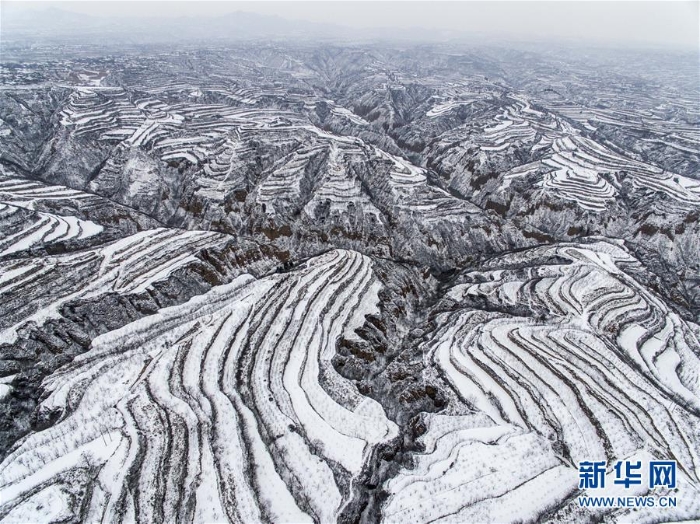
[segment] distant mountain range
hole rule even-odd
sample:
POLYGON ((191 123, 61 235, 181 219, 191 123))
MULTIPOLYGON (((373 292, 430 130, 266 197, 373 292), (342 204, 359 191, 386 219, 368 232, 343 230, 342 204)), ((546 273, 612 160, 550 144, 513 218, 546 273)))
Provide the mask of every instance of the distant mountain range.
POLYGON ((262 39, 269 40, 329 40, 344 41, 389 40, 434 41, 466 36, 448 31, 417 28, 409 31, 399 28, 378 28, 358 29, 345 26, 288 19, 278 16, 239 11, 219 16, 173 17, 112 17, 92 16, 51 7, 44 10, 29 10, 3 6, 1 25, 4 41, 30 39, 70 41, 90 38, 91 43, 130 43, 147 44, 176 41, 183 42, 211 41, 218 42, 262 39))

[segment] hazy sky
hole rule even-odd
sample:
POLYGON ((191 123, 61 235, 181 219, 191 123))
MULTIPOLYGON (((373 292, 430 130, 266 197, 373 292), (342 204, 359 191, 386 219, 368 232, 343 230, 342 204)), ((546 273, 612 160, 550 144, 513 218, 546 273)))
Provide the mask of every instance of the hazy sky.
POLYGON ((585 39, 592 42, 667 45, 698 49, 700 45, 700 1, 534 1, 463 1, 459 2, 395 1, 355 1, 351 2, 319 1, 311 2, 283 1, 232 2, 228 1, 140 1, 16 2, 0 1, 0 6, 34 10, 53 6, 61 9, 98 16, 173 17, 215 16, 236 11, 244 11, 323 23, 329 23, 361 28, 393 27, 406 29, 420 27, 468 34, 475 32, 534 39, 558 38, 585 39))

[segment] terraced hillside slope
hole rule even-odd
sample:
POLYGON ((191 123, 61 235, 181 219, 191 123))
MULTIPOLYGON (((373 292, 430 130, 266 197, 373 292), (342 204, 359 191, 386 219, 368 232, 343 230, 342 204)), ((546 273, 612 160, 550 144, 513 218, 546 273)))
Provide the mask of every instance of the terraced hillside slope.
POLYGON ((568 51, 427 45, 414 47, 253 44, 173 50, 146 46, 125 50, 27 47, 3 43, 0 101, 0 516, 1 522, 471 522, 678 522, 700 520, 700 88, 685 54, 629 55, 625 60, 568 51), (675 507, 582 507, 578 500, 601 493, 580 483, 580 462, 605 461, 608 496, 674 497, 675 507), (614 463, 622 461, 677 461, 677 487, 618 487, 614 463))

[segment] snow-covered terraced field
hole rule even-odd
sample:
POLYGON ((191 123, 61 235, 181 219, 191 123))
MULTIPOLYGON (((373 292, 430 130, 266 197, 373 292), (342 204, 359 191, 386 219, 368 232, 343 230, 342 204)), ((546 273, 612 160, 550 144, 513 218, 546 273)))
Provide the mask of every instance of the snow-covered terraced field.
MULTIPOLYGON (((85 300, 109 293, 134 294, 145 292, 155 283, 163 280, 180 268, 199 263, 195 255, 202 249, 212 248, 227 241, 226 236, 210 232, 182 231, 163 229, 147 230, 95 248, 43 258, 0 259, 3 279, 0 288, 0 295, 13 302, 20 298, 24 298, 5 320, 15 318, 22 319, 16 324, 3 322, 4 331, 0 331, 0 339, 4 342, 14 339, 19 328, 29 322, 34 322, 40 325, 48 319, 57 317, 62 304, 78 299, 85 300)), ((11 236, 0 245, 15 245, 11 236)), ((24 238, 30 238, 30 234, 26 233, 24 238)))
POLYGON ((700 205, 700 182, 683 176, 665 172, 658 168, 625 158, 603 147, 591 140, 575 135, 555 140, 553 144, 553 154, 541 161, 540 165, 554 168, 545 177, 541 183, 542 189, 555 191, 561 198, 575 201, 582 208, 592 210, 601 210, 607 208, 606 203, 614 198, 617 189, 601 175, 606 174, 616 175, 624 171, 630 175, 635 187, 663 193, 670 197, 680 205, 695 207, 700 205))
POLYGON ((260 185, 258 189, 257 200, 261 205, 265 204, 267 213, 274 214, 276 207, 292 206, 297 205, 300 200, 303 185, 305 181, 306 168, 308 163, 326 153, 326 148, 321 145, 314 144, 297 150, 288 155, 275 165, 266 178, 260 185))
MULTIPOLYGON (((696 155, 700 153, 700 133, 695 125, 669 121, 651 111, 647 112, 590 108, 582 109, 577 106, 557 105, 552 106, 556 111, 575 121, 582 122, 584 126, 591 130, 595 130, 601 124, 643 131, 647 133, 652 132, 656 135, 642 140, 662 144, 682 152, 696 155)), ((693 106, 692 102, 689 107, 693 106)))
MULTIPOLYGON (((69 201, 74 205, 77 201, 81 207, 84 206, 96 205, 101 199, 93 195, 63 186, 49 185, 20 178, 15 178, 10 175, 5 176, 0 175, 0 202, 34 210, 36 202, 55 201, 69 201)), ((4 172, 0 167, 0 173, 4 172)))
POLYGON ((72 93, 68 104, 61 113, 61 123, 73 131, 78 136, 95 133, 99 134, 104 138, 124 137, 134 132, 141 124, 145 118, 142 112, 129 101, 124 90, 119 88, 93 87, 83 87, 77 89, 72 93))
MULTIPOLYGON (((583 135, 581 131, 556 114, 533 108, 527 97, 514 95, 508 98, 515 102, 507 106, 500 113, 489 119, 472 139, 479 152, 476 156, 479 162, 486 162, 491 158, 503 156, 517 165, 504 171, 500 190, 507 190, 514 178, 538 172, 538 187, 565 200, 573 201, 582 209, 589 211, 602 211, 607 209, 618 194, 621 182, 617 177, 622 174, 630 177, 633 187, 637 189, 663 193, 675 201, 680 208, 692 209, 700 205, 700 183, 696 180, 620 154, 594 140, 583 135), (537 160, 519 164, 516 157, 507 158, 515 150, 525 150, 537 160)), ((444 145, 437 159, 438 164, 464 170, 465 151, 472 142, 463 145, 457 140, 462 132, 458 127, 441 138, 444 145)))
POLYGON ((533 519, 552 508, 565 507, 569 498, 579 493, 577 464, 586 460, 621 460, 644 452, 657 459, 678 461, 682 482, 683 509, 664 514, 668 519, 694 519, 700 517, 699 479, 700 347, 698 326, 690 325, 624 271, 640 264, 618 245, 601 243, 537 248, 496 258, 482 270, 464 274, 446 296, 458 306, 438 317, 438 326, 426 347, 425 358, 442 372, 458 396, 476 411, 426 416, 427 433, 420 439, 426 450, 416 456, 414 469, 406 469, 388 483, 390 496, 383 513, 387 521, 497 522, 533 519))
POLYGON ((556 139, 552 147, 555 153, 552 157, 542 161, 543 165, 555 169, 546 174, 540 186, 547 190, 552 190, 563 198, 574 201, 582 208, 588 210, 605 210, 607 202, 614 199, 616 191, 613 185, 599 175, 596 165, 595 160, 586 162, 586 158, 580 158, 578 153, 579 149, 571 138, 556 139))
POLYGON ((505 189, 513 178, 535 171, 544 173, 539 187, 557 194, 560 198, 573 201, 583 209, 593 211, 603 211, 615 197, 619 189, 605 177, 616 176, 623 172, 631 176, 634 187, 665 193, 680 205, 694 207, 700 204, 700 185, 697 181, 621 155, 586 137, 566 122, 532 109, 525 99, 516 99, 516 103, 506 108, 502 115, 497 116, 494 125, 485 129, 478 139, 480 150, 487 153, 507 150, 509 146, 520 146, 530 144, 533 152, 543 150, 547 152, 543 158, 531 163, 517 166, 504 175, 505 189))
POLYGON ((332 109, 332 113, 348 120, 353 123, 362 126, 366 126, 370 124, 367 121, 345 108, 339 107, 335 107, 332 109))
POLYGON ((471 205, 454 199, 445 191, 428 184, 424 169, 416 166, 405 160, 380 150, 375 150, 376 155, 385 162, 391 164, 389 171, 388 188, 397 203, 397 208, 402 211, 420 213, 427 221, 451 221, 462 222, 467 216, 475 211, 471 205))
POLYGON ((434 106, 428 111, 426 113, 426 117, 436 117, 441 116, 449 112, 455 108, 470 105, 476 100, 472 99, 461 99, 459 100, 452 100, 439 103, 434 106))
MULTIPOLYGON (((65 217, 58 215, 42 212, 36 212, 29 214, 24 214, 23 229, 15 233, 0 238, 0 257, 20 252, 39 246, 43 246, 60 241, 85 239, 97 235, 103 231, 103 227, 90 221, 83 220, 70 216, 65 217)), ((11 221, 13 217, 21 208, 0 201, 0 224, 11 221)))
MULTIPOLYGON (((229 133, 243 129, 256 129, 286 125, 300 119, 293 112, 286 115, 278 111, 241 109, 222 104, 180 103, 168 104, 157 98, 142 98, 131 102, 123 89, 102 87, 79 87, 71 95, 68 103, 61 113, 61 123, 78 136, 97 134, 99 140, 124 142, 128 146, 155 151, 163 161, 183 159, 193 164, 201 163, 218 148, 229 133)), ((359 117, 353 117, 359 122, 359 117)))
POLYGON ((363 193, 360 180, 350 174, 346 167, 353 160, 344 158, 345 155, 362 159, 356 147, 347 148, 340 144, 332 143, 326 168, 326 175, 315 192, 313 197, 305 206, 306 213, 313 217, 317 216, 318 207, 328 206, 331 217, 338 217, 344 213, 350 215, 360 210, 362 219, 372 216, 375 221, 380 222, 381 214, 367 195, 363 193))
POLYGON ((57 242, 86 239, 100 234, 105 229, 101 225, 69 215, 65 216, 35 209, 44 207, 40 204, 66 202, 72 205, 89 206, 95 203, 97 197, 62 186, 51 186, 22 179, 4 176, 4 171, 0 178, 0 258, 36 247, 41 247, 57 242))
POLYGON ((178 520, 251 522, 269 519, 275 522, 334 521, 350 496, 350 483, 361 472, 373 446, 395 437, 398 430, 376 402, 358 394, 350 382, 338 375, 330 364, 338 338, 352 334, 376 308, 379 285, 373 276, 371 260, 354 252, 334 251, 314 259, 292 273, 255 280, 245 275, 183 305, 168 309, 94 339, 91 350, 53 375, 45 385, 50 394, 41 409, 61 409, 61 421, 22 440, 0 466, 0 511, 7 520, 25 517, 48 518, 59 509, 80 520, 174 521, 178 520))
POLYGON ((481 143, 479 148, 483 151, 501 151, 513 144, 522 143, 529 143, 534 141, 537 133, 543 126, 539 121, 533 120, 526 110, 529 106, 522 102, 517 101, 514 105, 507 107, 503 112, 494 119, 493 125, 486 128, 480 138, 481 143))

